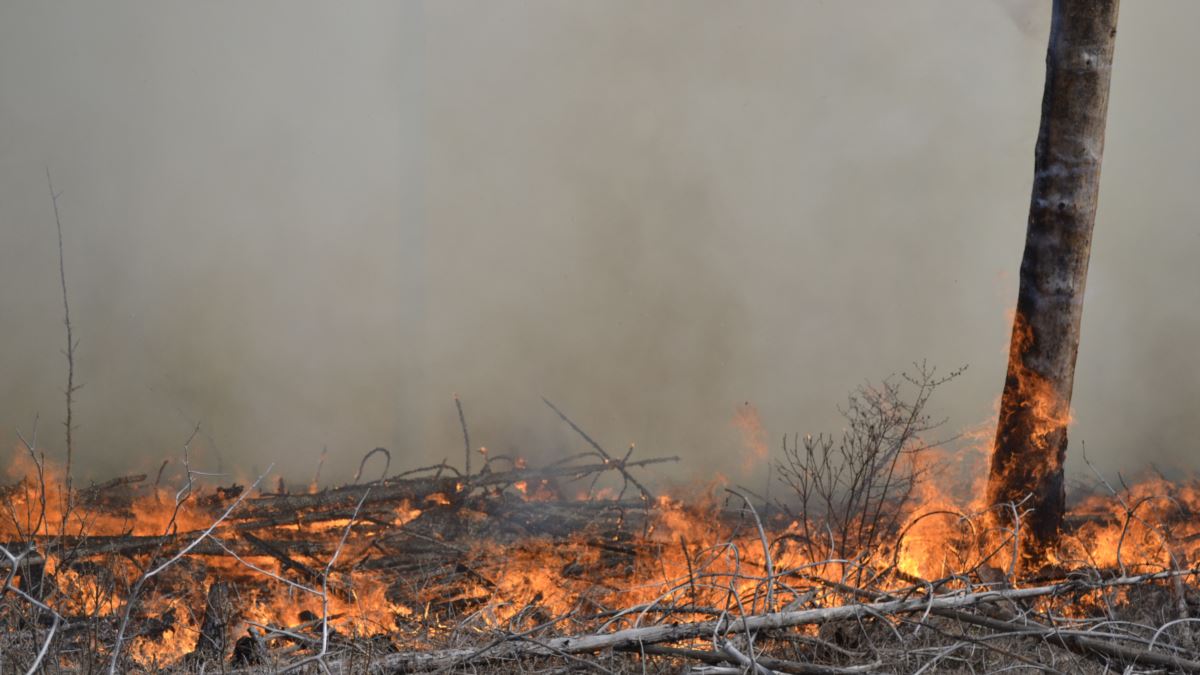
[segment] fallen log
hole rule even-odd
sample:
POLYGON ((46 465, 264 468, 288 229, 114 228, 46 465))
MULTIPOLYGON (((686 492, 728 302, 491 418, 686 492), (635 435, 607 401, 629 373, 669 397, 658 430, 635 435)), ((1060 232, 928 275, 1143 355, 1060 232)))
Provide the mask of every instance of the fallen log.
MULTIPOLYGON (((68 550, 73 560, 77 560, 105 555, 133 556, 152 553, 157 550, 170 550, 172 546, 191 541, 199 535, 200 531, 191 531, 165 536, 140 536, 136 535, 81 537, 39 537, 36 541, 53 541, 57 550, 68 550)), ((278 540, 270 542, 273 546, 287 548, 291 553, 320 557, 331 552, 337 542, 298 540, 278 540)), ((226 549, 207 538, 189 550, 188 556, 220 556, 228 554, 226 549)), ((251 546, 239 545, 231 539, 225 546, 233 548, 238 554, 251 556, 264 555, 262 551, 251 546)), ((35 551, 25 556, 24 561, 33 564, 44 564, 45 556, 35 551)), ((8 543, 3 545, 10 547, 18 544, 8 543)))
POLYGON ((91 506, 98 505, 107 505, 111 506, 122 505, 127 506, 132 502, 133 494, 125 490, 119 494, 114 491, 117 487, 134 486, 143 482, 147 477, 144 473, 117 477, 100 484, 93 484, 78 491, 78 504, 91 506))
MULTIPOLYGON (((376 510, 361 513, 354 533, 370 540, 381 557, 366 566, 384 568, 435 563, 458 559, 467 551, 445 540, 466 541, 485 539, 496 542, 515 541, 534 536, 564 541, 587 534, 589 545, 614 549, 623 532, 637 532, 649 525, 652 508, 643 502, 585 501, 530 502, 514 497, 504 500, 481 496, 459 506, 439 506, 425 510, 418 518, 403 525, 393 525, 396 517, 394 504, 375 503, 376 510), (469 513, 488 515, 486 519, 472 518, 469 513)), ((325 561, 332 553, 337 541, 306 530, 281 530, 277 526, 295 524, 295 513, 268 518, 235 522, 230 518, 213 532, 220 542, 208 537, 191 547, 188 556, 224 556, 231 550, 243 557, 268 556, 312 583, 318 583, 319 575, 314 568, 299 560, 298 556, 325 561)), ((23 557, 27 565, 44 564, 44 551, 69 553, 70 560, 79 561, 102 556, 135 557, 173 550, 197 538, 202 532, 186 530, 166 535, 119 535, 62 537, 44 535, 34 538, 40 549, 23 557)), ((354 508, 305 512, 303 526, 350 519, 354 508)), ((27 547, 29 542, 8 542, 4 544, 11 551, 27 547)))
POLYGON ((261 552, 276 559, 281 565, 283 570, 294 570, 312 584, 317 585, 321 583, 323 577, 310 567, 296 560, 284 549, 277 545, 259 538, 248 532, 243 532, 241 536, 261 552))

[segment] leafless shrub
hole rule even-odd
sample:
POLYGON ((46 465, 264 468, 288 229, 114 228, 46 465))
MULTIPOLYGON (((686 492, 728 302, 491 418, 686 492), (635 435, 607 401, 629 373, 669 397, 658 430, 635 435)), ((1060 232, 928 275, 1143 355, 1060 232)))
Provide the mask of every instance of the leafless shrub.
POLYGON ((846 408, 840 409, 847 423, 839 439, 829 435, 783 438, 783 459, 776 464, 778 479, 794 492, 795 502, 780 501, 780 506, 800 524, 800 534, 784 536, 800 542, 810 560, 834 559, 849 560, 874 556, 881 543, 893 540, 915 490, 927 470, 918 462, 919 455, 941 443, 927 441, 923 435, 943 424, 933 420, 925 409, 935 390, 963 372, 961 368, 941 377, 923 362, 915 365, 914 372, 887 379, 877 386, 863 385, 850 394, 846 408))

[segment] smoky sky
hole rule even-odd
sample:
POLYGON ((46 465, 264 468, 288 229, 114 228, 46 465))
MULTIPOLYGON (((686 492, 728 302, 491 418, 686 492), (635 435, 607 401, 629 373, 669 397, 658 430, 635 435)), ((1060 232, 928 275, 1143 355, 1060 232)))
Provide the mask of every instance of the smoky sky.
MULTIPOLYGON (((389 447, 395 468, 462 458, 453 394, 463 397, 474 446, 553 459, 585 447, 540 401, 548 397, 615 453, 636 442, 639 455, 680 455, 684 462, 659 471, 662 480, 738 472, 743 448, 732 419, 746 401, 759 409, 772 448, 784 432, 838 431, 845 392, 926 359, 944 370, 971 365, 931 403, 951 432, 987 423, 1000 392, 1028 207, 1050 5, 1049 0, 790 2, 439 2, 426 3, 6 2, 0 9, 0 429, 6 453, 38 422, 40 446, 61 457, 65 360, 55 229, 45 170, 60 192, 67 280, 78 347, 77 464, 91 477, 146 469, 177 455, 196 423, 195 461, 243 476, 274 462, 290 480, 309 480, 324 449, 326 478, 347 478, 370 447, 389 447)), ((1103 470, 1135 471, 1149 463, 1192 470, 1200 395, 1200 289, 1196 88, 1191 85, 1199 4, 1179 0, 1125 4, 1120 18, 1101 191, 1075 387, 1071 466, 1080 469, 1080 441, 1103 470)))

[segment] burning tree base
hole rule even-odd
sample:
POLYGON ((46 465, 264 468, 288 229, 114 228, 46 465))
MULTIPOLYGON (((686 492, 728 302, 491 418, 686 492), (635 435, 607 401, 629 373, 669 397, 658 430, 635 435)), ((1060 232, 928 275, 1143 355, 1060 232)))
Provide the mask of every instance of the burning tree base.
POLYGON ((1052 672, 1100 672, 1117 667, 1200 673, 1191 624, 1200 596, 1183 552, 1199 538, 1190 512, 1175 511, 1176 534, 1154 518, 1152 496, 1090 502, 1073 520, 1080 546, 1114 535, 1123 539, 1113 564, 1066 560, 1067 544, 1055 579, 1023 580, 1004 574, 1001 556, 971 552, 973 519, 911 511, 857 556, 817 558, 794 514, 766 511, 736 491, 689 506, 668 498, 578 495, 568 499, 564 487, 608 472, 622 476, 660 460, 609 462, 583 458, 543 468, 485 469, 468 477, 442 465, 397 478, 320 492, 264 494, 249 486, 172 494, 135 475, 76 492, 65 517, 53 506, 63 498, 34 476, 4 490, 9 578, 2 610, 4 663, 11 669, 61 671, 238 670, 245 672, 381 672, 559 670, 824 673, 989 670, 1016 665, 1052 672), (934 545, 917 567, 964 560, 964 566, 927 579, 901 560, 934 545), (938 519, 945 536, 935 543, 921 525, 938 519), (1162 556, 1149 555, 1146 543, 1160 534, 1162 556))

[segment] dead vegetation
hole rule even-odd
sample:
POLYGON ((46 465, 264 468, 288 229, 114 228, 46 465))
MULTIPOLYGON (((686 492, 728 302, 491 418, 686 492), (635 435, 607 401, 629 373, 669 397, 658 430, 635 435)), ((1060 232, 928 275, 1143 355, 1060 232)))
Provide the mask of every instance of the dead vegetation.
POLYGON ((1192 484, 1123 488, 1078 508, 1050 566, 1028 571, 1013 562, 1022 511, 1014 505, 1015 527, 984 512, 945 509, 927 496, 931 423, 924 406, 944 379, 922 368, 915 375, 857 391, 846 408, 847 430, 838 441, 820 437, 785 443, 778 474, 792 494, 769 505, 745 490, 715 490, 683 500, 651 492, 646 470, 674 458, 637 459, 609 454, 558 408, 553 410, 585 439, 590 451, 546 466, 527 468, 519 458, 475 453, 479 466, 472 473, 444 463, 387 477, 388 452, 368 453, 384 465, 385 478, 319 491, 265 490, 266 473, 251 484, 207 487, 210 477, 191 467, 185 443, 175 486, 134 474, 65 493, 65 480, 46 463, 34 437, 22 447, 26 477, 2 489, 5 591, 0 601, 0 665, 16 672, 555 672, 840 673, 867 672, 1200 672, 1193 635, 1199 595, 1191 562, 1199 537, 1192 484))

